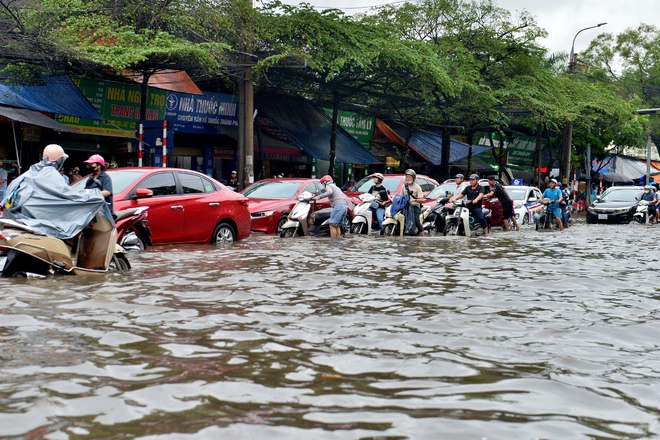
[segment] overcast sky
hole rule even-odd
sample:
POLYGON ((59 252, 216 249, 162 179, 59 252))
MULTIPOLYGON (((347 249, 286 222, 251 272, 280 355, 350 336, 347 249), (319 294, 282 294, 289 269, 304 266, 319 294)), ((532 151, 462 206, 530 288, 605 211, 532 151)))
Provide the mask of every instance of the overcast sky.
MULTIPOLYGON (((570 52, 573 37, 580 29, 604 22, 609 23, 599 28, 583 31, 575 40, 575 51, 579 52, 587 48, 592 38, 603 32, 617 34, 628 28, 636 28, 640 23, 655 24, 660 17, 660 0, 496 0, 497 4, 513 13, 525 9, 537 17, 537 23, 549 33, 548 38, 540 42, 552 52, 570 52)), ((366 11, 371 6, 403 2, 387 0, 308 0, 305 2, 317 7, 331 7, 341 9, 348 14, 366 11)), ((295 0, 282 0, 284 4, 296 5, 301 2, 295 0)))

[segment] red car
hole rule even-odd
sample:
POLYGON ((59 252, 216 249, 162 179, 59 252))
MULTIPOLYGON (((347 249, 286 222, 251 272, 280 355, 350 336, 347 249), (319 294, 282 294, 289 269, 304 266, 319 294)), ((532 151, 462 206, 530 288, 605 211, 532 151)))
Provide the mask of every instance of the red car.
MULTIPOLYGON (((405 174, 385 174, 383 184, 390 194, 390 198, 399 193, 405 182, 405 174)), ((357 184, 346 191, 346 195, 352 197, 356 197, 363 193, 367 192, 373 184, 373 174, 372 174, 360 180, 357 184)), ((437 181, 427 176, 418 174, 416 178, 415 182, 419 184, 425 197, 426 195, 439 185, 437 181)))
MULTIPOLYGON (((106 170, 113 183, 113 199, 115 211, 137 207, 148 206, 148 225, 152 233, 152 241, 154 245, 189 243, 224 243, 234 241, 248 237, 250 233, 250 217, 247 198, 229 189, 215 180, 195 171, 173 168, 151 167, 132 167, 106 170)), ((85 187, 86 178, 73 185, 85 187)))
MULTIPOLYGON (((252 219, 251 228, 252 232, 259 232, 269 234, 279 233, 282 225, 286 222, 287 216, 298 201, 298 195, 305 191, 312 193, 320 193, 325 189, 318 179, 302 178, 271 178, 258 181, 243 190, 241 194, 249 198, 249 209, 252 219)), ((315 202, 315 211, 331 207, 328 197, 315 202)), ((353 202, 347 197, 348 208, 350 217, 354 207, 353 202)))

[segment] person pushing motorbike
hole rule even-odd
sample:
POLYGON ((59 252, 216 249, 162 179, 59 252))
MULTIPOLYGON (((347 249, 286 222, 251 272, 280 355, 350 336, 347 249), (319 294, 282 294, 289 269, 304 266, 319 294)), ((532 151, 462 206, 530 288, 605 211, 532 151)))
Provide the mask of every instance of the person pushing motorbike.
POLYGON ((503 214, 502 218, 506 221, 503 222, 504 230, 509 232, 509 223, 507 220, 511 219, 517 231, 521 231, 517 222, 513 205, 513 202, 504 188, 501 184, 496 182, 496 178, 493 174, 487 177, 491 190, 490 192, 484 195, 484 197, 490 197, 495 196, 501 203, 503 210, 503 214))
POLYGON ((469 176, 469 185, 465 187, 462 193, 451 197, 449 201, 453 203, 457 200, 466 197, 466 207, 470 210, 470 214, 481 226, 484 231, 485 236, 489 236, 488 224, 483 214, 481 201, 484 196, 484 191, 479 184, 479 177, 476 173, 469 176))
POLYGON ((113 194, 112 181, 109 175, 105 171, 106 163, 102 155, 94 154, 88 160, 84 161, 92 170, 92 174, 88 178, 84 189, 99 188, 101 192, 109 206, 111 212, 114 216, 113 203, 113 194))
POLYGON ((325 191, 319 195, 313 198, 313 200, 319 200, 327 197, 329 199, 332 209, 329 221, 330 231, 330 237, 337 238, 341 237, 341 230, 347 211, 347 203, 343 193, 333 182, 333 178, 329 175, 325 175, 319 180, 325 187, 325 191))
POLYGON ((405 171, 405 183, 401 190, 400 194, 409 196, 411 205, 413 209, 413 213, 416 226, 419 236, 424 236, 425 234, 423 227, 420 221, 421 204, 424 200, 423 192, 420 186, 415 182, 416 178, 416 172, 410 168, 405 171))

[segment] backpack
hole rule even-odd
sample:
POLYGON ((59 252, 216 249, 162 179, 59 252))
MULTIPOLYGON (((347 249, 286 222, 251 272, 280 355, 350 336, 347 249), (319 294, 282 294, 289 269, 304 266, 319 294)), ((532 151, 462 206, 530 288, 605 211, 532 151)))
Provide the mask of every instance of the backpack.
POLYGON ((405 208, 405 206, 409 203, 410 197, 407 195, 405 195, 398 194, 394 196, 391 206, 391 213, 394 214, 401 210, 405 208))

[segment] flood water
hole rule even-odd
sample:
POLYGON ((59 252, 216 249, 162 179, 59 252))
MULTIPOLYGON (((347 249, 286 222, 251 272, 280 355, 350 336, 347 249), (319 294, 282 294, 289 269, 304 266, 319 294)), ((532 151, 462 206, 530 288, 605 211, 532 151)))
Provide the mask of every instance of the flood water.
POLYGON ((283 239, 258 235, 228 247, 202 246, 162 247, 131 255, 131 273, 39 279, 0 279, 0 437, 12 439, 220 439, 566 439, 657 438, 660 434, 660 294, 655 240, 660 227, 633 225, 589 225, 579 223, 565 232, 540 233, 529 227, 518 233, 493 232, 491 238, 437 237, 367 237, 283 239))

